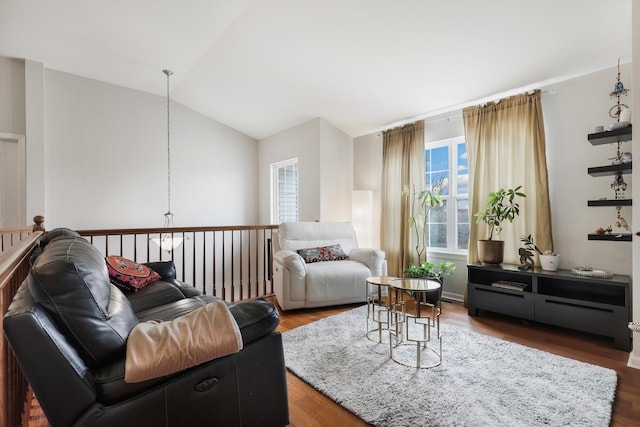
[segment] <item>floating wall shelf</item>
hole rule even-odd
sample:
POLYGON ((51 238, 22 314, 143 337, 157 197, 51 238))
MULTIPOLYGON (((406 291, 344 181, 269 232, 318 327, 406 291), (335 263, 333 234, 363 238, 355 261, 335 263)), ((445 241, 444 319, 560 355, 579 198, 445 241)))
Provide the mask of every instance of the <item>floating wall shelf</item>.
POLYGON ((632 242, 632 235, 629 233, 620 233, 602 234, 598 234, 592 233, 588 235, 588 240, 611 241, 617 241, 632 242))
POLYGON ((614 176, 618 174, 630 174, 632 171, 632 162, 627 162, 629 163, 624 163, 604 166, 592 167, 588 167, 588 174, 595 177, 602 176, 614 176))
MULTIPOLYGON (((588 134, 588 140, 593 145, 618 144, 618 158, 621 159, 620 147, 619 143, 632 140, 632 126, 630 123, 628 126, 612 130, 588 134)), ((621 175, 626 174, 630 174, 632 170, 632 162, 630 161, 625 163, 613 164, 588 168, 588 174, 594 177, 611 176, 615 176, 613 187, 619 183, 623 183, 621 175)), ((632 199, 605 199, 603 200, 588 200, 588 207, 601 207, 603 206, 616 207, 617 211, 618 219, 622 222, 620 211, 620 206, 632 206, 632 199)), ((602 241, 621 241, 632 242, 632 235, 629 233, 608 233, 602 234, 590 233, 587 240, 602 241)), ((619 196, 617 192, 615 196, 619 196)))
POLYGON ((606 131, 596 133, 588 134, 588 138, 589 142, 593 145, 598 145, 629 141, 632 139, 632 125, 630 124, 629 126, 622 128, 606 131))
POLYGON ((632 199, 607 199, 605 200, 588 200, 588 206, 592 207, 603 206, 632 206, 632 199))

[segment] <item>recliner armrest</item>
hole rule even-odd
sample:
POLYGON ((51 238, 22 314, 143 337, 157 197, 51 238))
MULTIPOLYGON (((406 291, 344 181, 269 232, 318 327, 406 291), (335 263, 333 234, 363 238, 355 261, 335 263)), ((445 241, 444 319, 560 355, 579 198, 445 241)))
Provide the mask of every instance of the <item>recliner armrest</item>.
POLYGON ((177 275, 175 265, 173 261, 157 261, 155 262, 149 262, 144 264, 159 274, 164 281, 172 284, 181 291, 184 297, 196 297, 202 295, 202 292, 193 286, 185 283, 177 279, 177 275))
POLYGON ((280 264, 284 267, 288 269, 291 273, 296 275, 303 278, 306 274, 306 270, 305 263, 303 259, 300 255, 293 251, 289 250, 280 250, 274 254, 274 261, 280 264))
POLYGON ((274 305, 270 302, 262 298, 238 302, 229 306, 230 311, 237 323, 242 336, 243 344, 246 345, 263 337, 275 331, 280 321, 279 313, 274 305))
POLYGON ((162 279, 166 280, 171 279, 176 279, 176 273, 175 264, 171 261, 158 261, 154 262, 142 263, 160 275, 162 279))
POLYGON ((385 261, 385 252, 381 250, 372 248, 354 248, 349 254, 349 258, 353 260, 358 261, 368 266, 372 271, 376 269, 375 267, 381 263, 385 261))

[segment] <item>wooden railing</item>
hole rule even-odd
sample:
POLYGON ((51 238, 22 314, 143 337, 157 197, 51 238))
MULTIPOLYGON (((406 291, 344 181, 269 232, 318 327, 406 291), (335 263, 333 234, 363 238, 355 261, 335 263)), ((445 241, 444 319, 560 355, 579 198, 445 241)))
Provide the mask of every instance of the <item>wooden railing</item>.
MULTIPOLYGON (((0 234, 2 242, 2 250, 0 254, 0 330, 3 330, 3 318, 18 288, 29 272, 29 258, 34 249, 41 234, 42 222, 37 227, 18 229, 8 229, 0 230, 0 234)), ((30 392, 28 384, 14 355, 3 336, 0 340, 0 426, 19 426, 25 423, 27 403, 30 399, 30 392)))
MULTIPOLYGON (((277 229, 278 225, 254 225, 250 226, 222 226, 85 230, 77 230, 105 255, 120 255, 138 262, 173 260, 176 266, 177 278, 198 288, 207 294, 217 296, 230 302, 259 297, 273 295, 272 274, 272 247, 273 231, 277 229), (153 241, 158 238, 180 238, 183 242, 175 249, 166 251, 153 241)), ((0 235, 3 243, 0 255, 0 329, 2 326, 2 318, 17 290, 29 272, 29 257, 35 248, 43 229, 41 217, 35 217, 39 222, 32 228, 0 230, 0 235)), ((0 347, 0 426, 26 426, 26 416, 30 403, 30 389, 13 354, 3 337, 0 347)))
POLYGON ((200 289, 203 293, 219 297, 227 301, 232 302, 273 294, 272 277, 272 255, 271 246, 273 230, 277 229, 278 225, 253 225, 249 226, 219 226, 94 230, 76 230, 85 237, 105 255, 119 255, 141 263, 156 261, 171 260, 176 264, 177 278, 200 289), (182 242, 175 250, 164 250, 156 241, 160 239, 178 239, 182 242))
POLYGON ((44 217, 40 216, 36 216, 34 219, 34 225, 29 227, 0 229, 0 254, 4 253, 19 243, 26 239, 32 234, 36 232, 44 232, 44 217))

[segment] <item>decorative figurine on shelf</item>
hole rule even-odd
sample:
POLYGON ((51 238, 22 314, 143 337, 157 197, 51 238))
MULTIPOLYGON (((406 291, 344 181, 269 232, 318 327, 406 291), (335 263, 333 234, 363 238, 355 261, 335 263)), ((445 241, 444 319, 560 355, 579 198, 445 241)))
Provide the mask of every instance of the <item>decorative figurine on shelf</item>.
POLYGON ((616 199, 623 199, 624 197, 624 193, 627 187, 627 183, 623 180, 622 174, 617 174, 615 177, 613 182, 610 187, 614 190, 615 198, 616 199))
POLYGON ((531 251, 524 248, 519 248, 520 262, 521 265, 518 268, 521 270, 528 270, 533 268, 534 264, 533 258, 533 254, 531 251))
POLYGON ((608 160, 611 160, 611 164, 617 165, 618 164, 623 164, 630 163, 632 160, 632 154, 629 152, 623 152, 619 154, 619 156, 608 158, 608 160))
POLYGON ((621 206, 617 206, 616 208, 617 212, 617 220, 615 224, 616 228, 622 228, 628 231, 630 230, 629 226, 625 218, 621 216, 620 212, 621 208, 621 206))
POLYGON ((623 95, 628 95, 629 90, 624 88, 624 84, 620 81, 620 59, 618 60, 617 77, 616 82, 614 86, 614 90, 608 95, 613 98, 617 99, 616 105, 612 106, 609 112, 610 117, 616 119, 618 122, 625 121, 620 118, 623 108, 628 110, 628 106, 620 102, 620 97, 623 95))
POLYGON ((630 163, 632 160, 632 154, 629 152, 622 152, 621 155, 620 161, 623 163, 630 163))

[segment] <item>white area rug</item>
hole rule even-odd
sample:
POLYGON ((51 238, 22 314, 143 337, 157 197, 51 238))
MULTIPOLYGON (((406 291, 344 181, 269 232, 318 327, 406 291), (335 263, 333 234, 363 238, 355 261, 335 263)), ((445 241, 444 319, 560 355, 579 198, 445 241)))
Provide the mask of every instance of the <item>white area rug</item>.
POLYGON ((286 366, 296 375, 366 421, 378 426, 608 426, 618 378, 614 370, 591 365, 445 324, 441 324, 443 336, 443 363, 436 368, 419 370, 400 365, 389 359, 388 344, 377 344, 365 338, 366 305, 283 333, 286 366))

